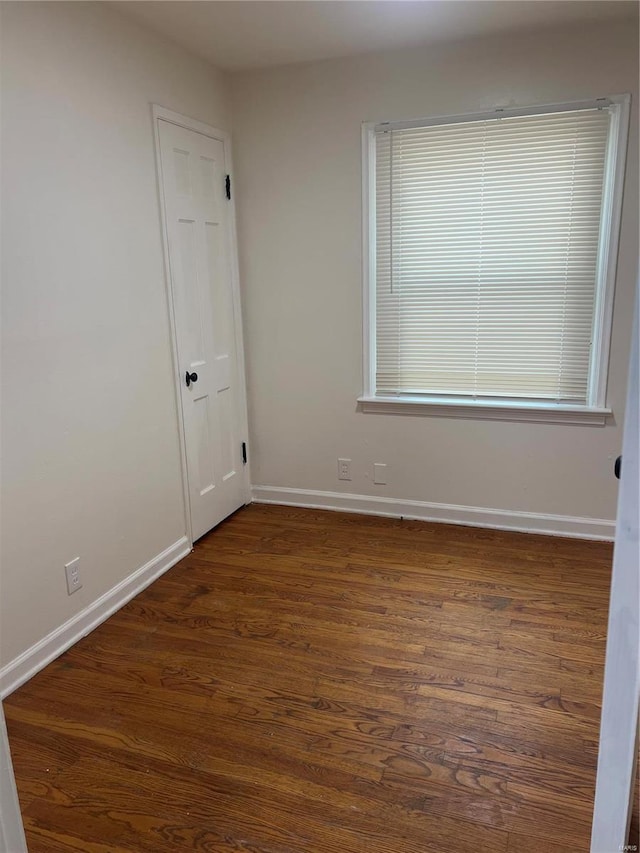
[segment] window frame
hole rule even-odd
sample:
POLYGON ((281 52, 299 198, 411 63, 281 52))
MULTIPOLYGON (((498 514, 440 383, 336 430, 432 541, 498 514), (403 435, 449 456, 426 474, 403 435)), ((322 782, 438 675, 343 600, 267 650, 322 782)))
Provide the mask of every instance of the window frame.
POLYGON ((604 425, 613 411, 606 406, 608 370, 613 308, 629 121, 630 94, 621 94, 590 100, 536 105, 518 108, 503 108, 477 113, 450 115, 403 121, 364 122, 362 128, 363 347, 363 393, 358 399, 360 411, 393 414, 415 414, 484 419, 604 425), (433 126, 508 116, 524 116, 593 108, 613 107, 607 148, 602 218, 600 228, 594 320, 594 331, 589 370, 588 404, 556 403, 552 401, 528 401, 516 398, 475 398, 468 396, 408 395, 376 395, 376 150, 375 135, 377 128, 398 129, 433 126))

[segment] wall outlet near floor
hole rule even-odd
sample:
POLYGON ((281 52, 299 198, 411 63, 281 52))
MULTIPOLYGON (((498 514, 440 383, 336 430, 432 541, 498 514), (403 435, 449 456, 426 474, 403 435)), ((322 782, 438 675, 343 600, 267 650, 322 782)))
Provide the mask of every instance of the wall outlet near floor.
POLYGON ((386 463, 374 463, 374 481, 373 479, 374 484, 378 484, 382 485, 387 484, 387 474, 386 469, 387 467, 386 463))
POLYGON ((351 459, 343 458, 338 458, 338 479, 350 481, 352 479, 351 474, 351 459))
POLYGON ((68 594, 71 595, 82 587, 79 570, 79 557, 73 560, 69 563, 65 565, 65 570, 68 594))

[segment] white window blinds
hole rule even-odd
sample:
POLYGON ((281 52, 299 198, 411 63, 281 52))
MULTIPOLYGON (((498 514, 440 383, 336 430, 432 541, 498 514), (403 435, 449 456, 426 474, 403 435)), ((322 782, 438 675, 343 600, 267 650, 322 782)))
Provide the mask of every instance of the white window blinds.
POLYGON ((376 394, 381 395, 426 394, 586 403, 588 396, 590 353, 598 272, 601 213, 610 113, 607 107, 396 129, 376 127, 376 394))

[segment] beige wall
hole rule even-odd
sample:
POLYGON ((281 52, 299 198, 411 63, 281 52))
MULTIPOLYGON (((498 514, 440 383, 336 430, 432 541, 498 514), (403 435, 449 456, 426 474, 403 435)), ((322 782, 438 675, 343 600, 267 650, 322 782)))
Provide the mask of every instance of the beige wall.
POLYGON ((133 24, 117 12, 96 3, 2 3, 2 522, 1 661, 5 664, 183 536, 185 529, 150 105, 150 101, 227 129, 230 123, 224 80, 210 66, 133 24), (84 588, 68 598, 63 565, 79 555, 84 588))
POLYGON ((356 399, 362 392, 360 122, 487 110, 495 107, 569 101, 633 91, 631 152, 637 146, 637 27, 628 23, 471 42, 237 74, 232 81, 240 253, 247 347, 253 484, 348 492, 451 504, 605 519, 615 518, 616 487, 611 462, 620 451, 633 293, 637 262, 637 153, 631 153, 626 181, 608 399, 616 417, 608 427, 459 420, 436 417, 363 414, 356 411, 356 399), (338 482, 336 460, 339 455, 353 459, 353 482, 338 482), (388 463, 388 486, 372 485, 372 462, 388 463))

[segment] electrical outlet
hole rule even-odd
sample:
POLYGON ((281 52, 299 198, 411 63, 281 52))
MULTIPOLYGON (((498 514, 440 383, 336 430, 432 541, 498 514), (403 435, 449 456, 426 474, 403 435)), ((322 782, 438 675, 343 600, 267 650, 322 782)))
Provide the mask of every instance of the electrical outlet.
POLYGON ((351 459, 343 458, 338 458, 338 479, 342 480, 351 481, 351 459))
POLYGON ((374 463, 374 484, 379 484, 383 485, 387 483, 386 467, 387 467, 386 463, 374 463))
POLYGON ((68 594, 71 595, 82 587, 79 571, 79 557, 73 560, 69 563, 65 565, 65 570, 68 594))

